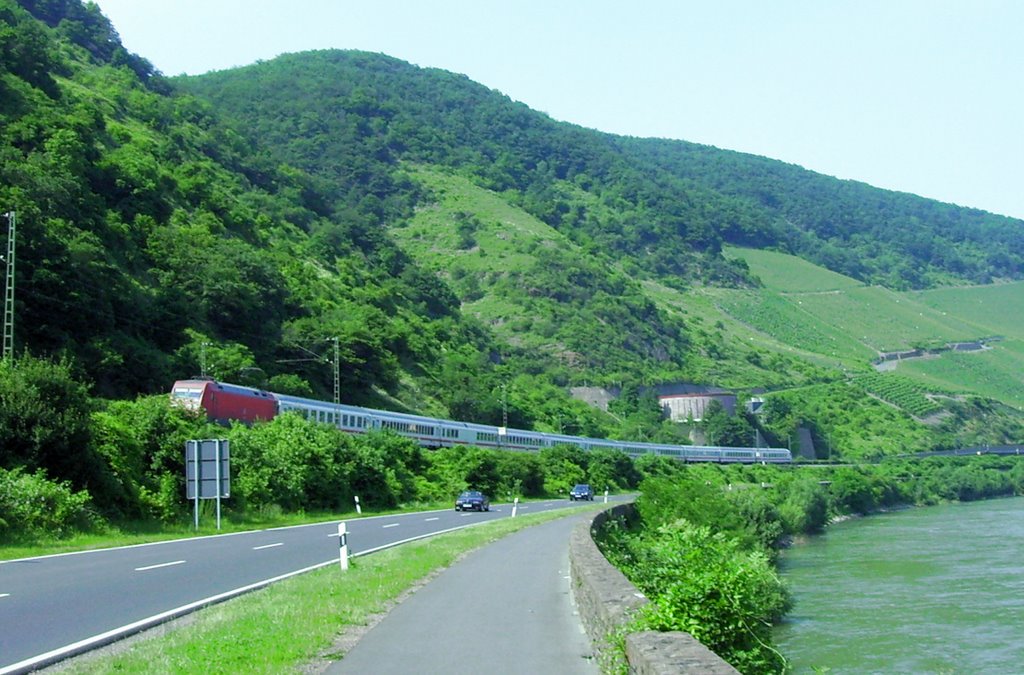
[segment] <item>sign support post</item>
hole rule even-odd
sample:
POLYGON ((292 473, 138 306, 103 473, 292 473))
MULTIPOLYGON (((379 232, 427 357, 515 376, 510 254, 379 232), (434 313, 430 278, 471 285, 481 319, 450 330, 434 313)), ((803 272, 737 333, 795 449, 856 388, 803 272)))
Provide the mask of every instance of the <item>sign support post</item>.
POLYGON ((221 499, 230 496, 230 476, 229 441, 224 439, 187 440, 185 450, 186 497, 194 500, 194 528, 199 530, 200 499, 216 499, 216 509, 217 529, 221 530, 221 499), (213 467, 204 466, 212 463, 213 467))

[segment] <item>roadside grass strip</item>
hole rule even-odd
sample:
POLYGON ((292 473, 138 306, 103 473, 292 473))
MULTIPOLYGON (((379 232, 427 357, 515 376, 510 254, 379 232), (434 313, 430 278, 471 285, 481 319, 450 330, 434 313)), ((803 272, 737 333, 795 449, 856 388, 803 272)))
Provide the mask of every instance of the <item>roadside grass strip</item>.
POLYGON ((587 506, 495 520, 353 558, 346 573, 333 564, 299 575, 234 599, 201 610, 118 643, 57 665, 56 670, 63 673, 240 673, 317 672, 317 666, 342 657, 339 641, 364 629, 377 616, 388 611, 407 591, 426 581, 470 551, 528 526, 580 513, 587 506))

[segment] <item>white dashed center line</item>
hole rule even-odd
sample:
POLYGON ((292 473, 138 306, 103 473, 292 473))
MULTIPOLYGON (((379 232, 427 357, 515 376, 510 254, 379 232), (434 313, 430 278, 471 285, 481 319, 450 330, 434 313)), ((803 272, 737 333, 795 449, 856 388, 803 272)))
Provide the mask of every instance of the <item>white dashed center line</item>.
POLYGON ((387 528, 397 527, 399 524, 400 523, 390 523, 392 524, 387 524, 382 526, 382 528, 386 529, 387 528))
POLYGON ((152 565, 143 567, 135 568, 135 571, 146 571, 154 569, 178 565, 183 564, 187 561, 184 560, 176 561, 152 565))
POLYGON ((430 518, 426 518, 425 520, 426 522, 435 521, 439 520, 439 517, 432 517, 430 518))
POLYGON ((253 547, 253 550, 261 550, 276 547, 283 546, 283 542, 278 542, 280 543, 276 543, 253 547))

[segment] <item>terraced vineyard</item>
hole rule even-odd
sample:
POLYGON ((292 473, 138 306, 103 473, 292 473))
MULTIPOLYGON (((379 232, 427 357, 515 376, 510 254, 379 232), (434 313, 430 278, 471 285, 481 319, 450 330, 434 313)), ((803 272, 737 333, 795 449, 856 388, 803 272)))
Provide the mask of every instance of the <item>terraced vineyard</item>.
POLYGON ((854 378, 853 382, 867 392, 895 406, 916 417, 921 418, 940 411, 941 407, 926 396, 928 389, 920 383, 904 376, 893 374, 872 373, 854 378))
POLYGON ((850 337, 848 333, 836 329, 802 306, 801 301, 766 291, 720 291, 716 296, 719 307, 731 316, 745 324, 772 337, 782 343, 804 350, 842 359, 852 359, 866 363, 877 356, 876 352, 850 337))
POLYGON ((997 335, 1024 338, 1024 283, 1018 282, 983 286, 937 289, 913 294, 918 301, 942 313, 959 317, 980 327, 982 336, 997 335))
POLYGON ((1024 407, 1024 381, 1020 378, 1024 368, 1024 340, 1014 339, 993 344, 993 348, 980 353, 953 352, 936 359, 911 360, 901 364, 900 368, 917 380, 940 387, 954 388, 960 391, 968 391, 999 400, 1016 407, 1024 407))
MULTIPOLYGON (((729 248, 728 256, 743 259, 765 287, 746 290, 705 290, 718 309, 756 334, 770 338, 770 343, 788 346, 805 354, 820 355, 827 366, 841 365, 847 372, 863 372, 879 353, 920 348, 941 348, 952 342, 966 342, 998 336, 1004 339, 989 343, 992 348, 979 353, 947 351, 930 358, 902 360, 895 366, 906 383, 915 382, 927 392, 955 391, 994 399, 1024 409, 1024 303, 1024 282, 901 293, 878 287, 871 287, 783 253, 729 248)), ((896 381, 873 379, 864 381, 865 389, 914 415, 926 415, 940 404, 898 392, 896 381)))
POLYGON ((941 346, 948 342, 973 340, 985 334, 978 327, 932 309, 902 294, 878 287, 863 287, 827 294, 802 294, 798 299, 802 308, 829 324, 836 330, 857 339, 878 352, 900 351, 922 346, 941 346))
POLYGON ((728 257, 744 259, 751 272, 761 280, 765 287, 781 293, 800 293, 823 292, 856 288, 865 285, 860 282, 844 275, 830 271, 799 258, 770 251, 727 247, 725 253, 728 257))

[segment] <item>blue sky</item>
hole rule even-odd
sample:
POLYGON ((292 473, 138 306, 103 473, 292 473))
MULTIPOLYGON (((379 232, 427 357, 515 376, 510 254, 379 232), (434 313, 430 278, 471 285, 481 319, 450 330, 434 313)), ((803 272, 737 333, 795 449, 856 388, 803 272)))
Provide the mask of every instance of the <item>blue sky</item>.
POLYGON ((610 133, 681 139, 775 158, 824 173, 1024 219, 1024 38, 1024 3, 1013 0, 623 0, 190 0, 96 0, 130 50, 146 58, 167 75, 195 74, 268 60, 282 53, 328 48, 355 49, 384 53, 417 65, 459 72, 555 118, 610 133))

